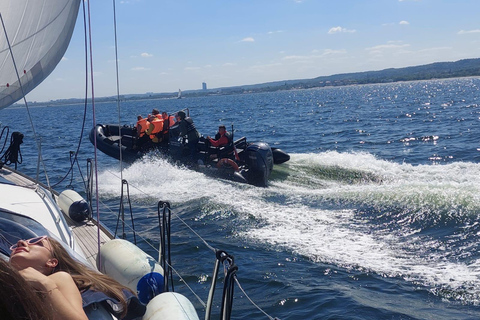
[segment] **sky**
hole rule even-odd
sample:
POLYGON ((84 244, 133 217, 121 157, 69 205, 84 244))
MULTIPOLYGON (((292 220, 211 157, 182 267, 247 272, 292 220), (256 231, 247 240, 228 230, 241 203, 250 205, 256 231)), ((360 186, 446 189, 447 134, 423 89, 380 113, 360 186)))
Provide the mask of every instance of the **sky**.
MULTIPOLYGON (((161 93, 201 89, 204 81, 209 89, 284 80, 306 79, 335 74, 395 68, 480 57, 480 0, 230 0, 116 0, 117 46, 119 70, 118 74, 120 94, 141 94, 149 92, 161 93)), ((90 2, 95 97, 117 95, 113 1, 96 0, 90 2)), ((83 98, 85 90, 84 34, 82 7, 68 50, 59 65, 44 82, 26 96, 29 101, 45 101, 69 98, 83 98)))

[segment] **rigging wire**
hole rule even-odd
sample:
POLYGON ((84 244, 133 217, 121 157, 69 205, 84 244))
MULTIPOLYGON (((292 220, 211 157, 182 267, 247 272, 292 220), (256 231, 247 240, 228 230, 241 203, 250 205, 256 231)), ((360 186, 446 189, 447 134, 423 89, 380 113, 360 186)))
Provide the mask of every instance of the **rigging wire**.
MULTIPOLYGON (((88 26, 88 31, 86 35, 88 34, 88 42, 90 62, 90 77, 91 91, 92 113, 92 117, 93 127, 95 127, 96 123, 95 95, 94 94, 93 67, 93 57, 92 34, 91 21, 90 6, 90 2, 89 0, 84 0, 83 3, 85 9, 85 1, 86 1, 87 5, 86 9, 88 26)), ((98 157, 97 152, 97 142, 96 135, 94 135, 94 158, 95 192, 97 228, 97 241, 98 263, 101 264, 100 245, 101 233, 100 226, 99 200, 98 193, 99 195, 98 176, 98 168, 97 161, 98 157)), ((88 71, 88 65, 87 68, 88 71)))
MULTIPOLYGON (((86 16, 85 1, 82 1, 83 15, 84 36, 84 40, 85 74, 85 81, 84 104, 84 110, 83 114, 82 127, 78 142, 77 148, 75 152, 73 162, 71 159, 71 165, 65 176, 52 186, 54 188, 64 181, 71 172, 73 180, 73 167, 76 162, 85 190, 89 189, 86 183, 79 165, 78 156, 83 138, 86 123, 86 119, 88 104, 88 48, 87 25, 86 16)), ((93 102, 93 96, 92 98, 92 104, 93 102)))
POLYGON ((123 181, 123 164, 122 145, 121 118, 120 99, 119 78, 118 55, 117 33, 116 12, 116 7, 115 0, 112 0, 113 4, 113 16, 114 28, 115 56, 116 78, 117 100, 118 125, 119 129, 119 137, 120 135, 119 144, 119 163, 120 167, 121 181, 123 181))

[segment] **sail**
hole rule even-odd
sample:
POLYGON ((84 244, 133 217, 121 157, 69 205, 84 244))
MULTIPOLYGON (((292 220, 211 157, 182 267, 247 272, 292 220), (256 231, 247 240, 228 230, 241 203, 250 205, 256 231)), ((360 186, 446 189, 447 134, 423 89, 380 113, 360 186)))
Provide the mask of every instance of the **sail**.
POLYGON ((62 58, 68 46, 75 24, 79 8, 80 0, 0 0, 0 13, 4 24, 0 26, 0 109, 7 107, 20 99, 38 85, 51 73, 62 58), (15 61, 20 79, 19 83, 13 61, 15 61), (8 43, 7 36, 13 53, 13 60, 8 43), (20 84, 23 86, 23 94, 20 84))

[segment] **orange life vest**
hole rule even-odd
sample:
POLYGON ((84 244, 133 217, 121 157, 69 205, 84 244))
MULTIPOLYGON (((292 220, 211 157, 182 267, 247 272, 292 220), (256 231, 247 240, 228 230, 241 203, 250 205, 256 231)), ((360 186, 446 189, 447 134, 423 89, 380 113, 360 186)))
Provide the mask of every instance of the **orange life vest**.
POLYGON ((152 142, 157 143, 161 141, 157 136, 157 133, 161 132, 163 129, 163 120, 158 118, 155 118, 150 124, 150 126, 146 133, 149 134, 152 141, 152 142), (152 126, 153 124, 153 128, 152 130, 152 126))
POLYGON ((171 127, 176 124, 175 117, 173 116, 169 116, 169 126, 171 127))
POLYGON ((139 137, 141 137, 145 135, 145 132, 148 128, 150 124, 147 119, 148 118, 144 118, 138 121, 137 122, 137 131, 139 135, 139 137), (140 126, 140 131, 139 129, 140 126))
POLYGON ((169 116, 168 118, 164 118, 163 120, 164 122, 163 133, 164 135, 168 134, 169 128, 173 126, 175 124, 175 120, 174 116, 169 116))

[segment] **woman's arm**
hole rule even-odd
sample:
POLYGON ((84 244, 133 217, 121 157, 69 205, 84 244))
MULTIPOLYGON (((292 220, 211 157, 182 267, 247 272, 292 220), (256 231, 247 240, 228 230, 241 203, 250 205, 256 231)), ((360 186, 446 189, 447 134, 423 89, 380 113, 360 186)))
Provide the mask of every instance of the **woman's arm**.
POLYGON ((19 271, 22 276, 36 289, 46 294, 46 298, 49 300, 54 310, 52 310, 56 319, 65 319, 74 320, 79 319, 84 320, 88 320, 82 306, 82 299, 79 291, 72 278, 68 273, 60 271, 48 276, 45 275, 30 267, 19 271))

